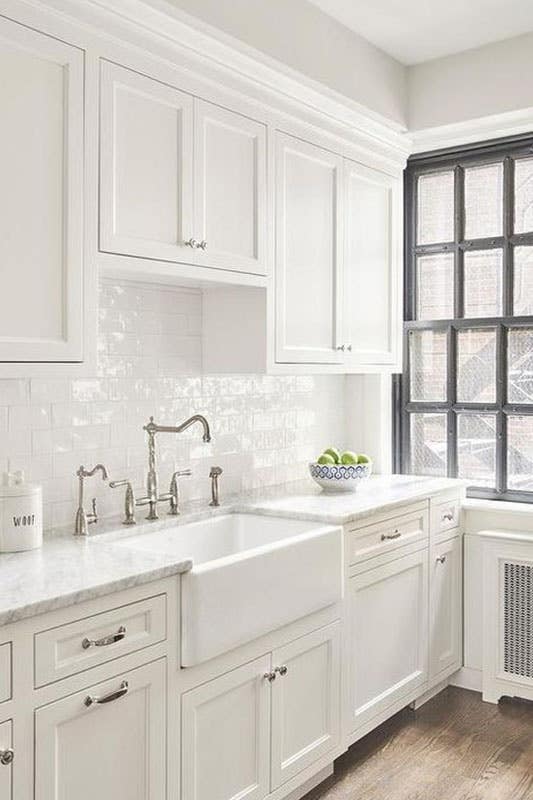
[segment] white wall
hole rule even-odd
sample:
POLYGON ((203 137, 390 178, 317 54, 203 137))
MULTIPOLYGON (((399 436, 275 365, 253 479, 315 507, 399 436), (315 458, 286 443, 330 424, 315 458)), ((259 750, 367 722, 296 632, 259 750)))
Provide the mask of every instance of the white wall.
POLYGON ((413 131, 431 127, 475 119, 480 117, 533 107, 533 32, 454 55, 422 63, 408 68, 408 128, 413 131))
MULTIPOLYGON (((0 380, 0 469, 25 469, 29 479, 42 484, 46 527, 74 524, 77 484, 75 472, 81 463, 90 468, 99 460, 107 466, 113 479, 128 477, 143 494, 147 462, 146 435, 141 428, 153 414, 157 421, 175 425, 197 411, 206 415, 212 427, 213 444, 202 444, 200 428, 195 426, 179 436, 160 435, 159 444, 161 489, 165 487, 175 466, 192 466, 193 477, 182 480, 184 498, 210 498, 209 467, 214 464, 222 466, 221 490, 223 494, 306 478, 308 461, 332 444, 344 447, 344 376, 204 375, 201 370, 202 297, 199 291, 107 280, 101 283, 99 301, 98 365, 93 376, 82 378, 0 380)), ((97 477, 88 482, 86 497, 98 496, 102 515, 121 513, 123 490, 111 490, 97 477)))
MULTIPOLYGON (((398 123, 405 124, 407 99, 405 82, 406 70, 404 66, 305 0, 168 0, 172 5, 296 70, 380 114, 398 123)), ((150 0, 155 4, 161 5, 161 0, 150 0)))

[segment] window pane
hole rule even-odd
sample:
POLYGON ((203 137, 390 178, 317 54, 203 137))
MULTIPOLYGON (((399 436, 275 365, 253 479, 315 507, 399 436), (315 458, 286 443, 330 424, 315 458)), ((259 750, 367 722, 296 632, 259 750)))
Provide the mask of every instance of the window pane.
POLYGON ((412 401, 432 401, 437 402, 446 400, 446 384, 447 350, 446 336, 445 332, 423 331, 411 331, 409 338, 411 373, 410 396, 412 401))
POLYGON ((465 318, 474 317, 500 316, 502 312, 502 252, 499 248, 494 250, 474 251, 466 252, 464 258, 464 314, 465 318))
POLYGON ((459 402, 489 403, 496 401, 496 329, 468 329, 457 332, 457 361, 458 367, 457 398, 459 402))
POLYGON ((446 422, 447 418, 445 414, 426 413, 422 414, 410 414, 411 446, 411 470, 414 474, 446 476, 447 469, 446 422))
POLYGON ((458 476, 472 481, 473 486, 495 486, 496 478, 495 472, 496 454, 496 416, 492 414, 458 414, 458 476))
POLYGON ((417 244, 425 244, 454 241, 454 171, 419 176, 417 184, 417 244))
POLYGON ((522 316, 533 315, 533 247, 521 246, 514 249, 514 307, 513 311, 515 316, 522 316))
POLYGON ((533 159, 529 158, 525 159, 520 159, 515 162, 515 209, 514 232, 519 233, 533 231, 533 159))
POLYGON ((465 169, 465 238, 470 239, 502 235, 502 217, 503 167, 502 163, 498 163, 465 169))
POLYGON ((417 258, 417 318, 434 320, 441 319, 449 319, 454 317, 454 253, 444 253, 421 256, 417 258))
POLYGON ((511 489, 527 491, 533 491, 533 416, 517 416, 509 415, 508 420, 508 450, 507 454, 508 476, 508 485, 511 489))
POLYGON ((533 328, 510 329, 508 339, 508 400, 512 403, 533 403, 533 328))

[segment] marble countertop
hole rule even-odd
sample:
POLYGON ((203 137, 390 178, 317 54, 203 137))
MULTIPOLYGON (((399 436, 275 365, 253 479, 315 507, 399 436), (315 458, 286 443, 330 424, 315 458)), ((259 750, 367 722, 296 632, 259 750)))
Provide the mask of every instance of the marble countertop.
POLYGON ((98 532, 87 538, 74 538, 69 531, 53 531, 46 535, 41 549, 22 553, 0 554, 0 626, 18 620, 187 571, 192 567, 191 559, 176 560, 173 556, 115 546, 116 539, 199 520, 221 513, 241 512, 287 517, 332 524, 343 524, 367 517, 379 510, 394 509, 411 502, 437 494, 455 486, 462 487, 462 481, 406 476, 373 476, 354 495, 327 495, 308 481, 284 485, 228 497, 216 509, 208 507, 205 500, 183 505, 181 517, 139 524, 134 529, 122 527, 118 518, 99 522, 98 532))

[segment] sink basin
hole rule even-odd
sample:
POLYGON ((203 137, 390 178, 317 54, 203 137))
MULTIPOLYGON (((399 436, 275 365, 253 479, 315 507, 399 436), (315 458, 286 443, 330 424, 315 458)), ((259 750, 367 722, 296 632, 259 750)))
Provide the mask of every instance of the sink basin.
POLYGON ((228 514, 120 540, 116 545, 174 556, 178 559, 190 557, 193 562, 192 570, 181 575, 182 666, 191 666, 219 655, 297 619, 338 601, 342 595, 342 528, 289 519, 248 514, 228 514))

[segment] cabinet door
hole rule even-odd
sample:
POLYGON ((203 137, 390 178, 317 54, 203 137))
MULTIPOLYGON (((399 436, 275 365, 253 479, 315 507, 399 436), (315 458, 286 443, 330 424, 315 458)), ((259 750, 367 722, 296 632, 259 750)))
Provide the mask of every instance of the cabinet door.
POLYGON ((422 550, 350 578, 348 593, 350 634, 349 643, 350 675, 349 684, 350 706, 350 731, 355 730, 385 710, 399 699, 409 694, 427 680, 428 644, 428 550, 422 550))
POLYGON ((166 786, 165 722, 166 718, 165 661, 159 660, 38 709, 35 714, 35 800, 111 800, 165 800, 166 786), (95 698, 89 706, 87 698, 95 698))
POLYGON ((345 252, 344 275, 344 343, 347 349, 346 363, 349 369, 367 365, 392 365, 400 363, 402 305, 401 216, 401 176, 393 177, 350 161, 345 161, 345 252))
POLYGON ((461 537, 455 537, 433 547, 431 552, 430 579, 430 680, 441 678, 461 665, 462 637, 462 542, 461 537))
POLYGON ((273 652, 273 664, 277 676, 272 685, 272 789, 274 790, 336 746, 339 740, 340 710, 340 639, 339 624, 336 623, 295 641, 273 652))
POLYGON ((287 135, 276 133, 276 240, 275 273, 276 295, 276 361, 283 363, 342 363, 340 304, 341 291, 342 233, 341 192, 342 159, 327 151, 287 135))
POLYGON ((197 264, 250 273, 266 274, 267 255, 266 144, 266 126, 241 115, 204 101, 195 100, 194 151, 195 164, 194 173, 195 207, 194 235, 202 244, 196 250, 197 264))
POLYGON ((182 800, 258 800, 269 794, 270 718, 270 682, 263 676, 270 671, 270 656, 264 656, 184 694, 182 698, 182 800))
POLYGON ((12 728, 12 721, 7 721, 0 724, 0 797, 3 800, 12 800, 13 768, 11 749, 13 745, 12 728))
POLYGON ((192 237, 192 97, 162 83, 106 61, 101 62, 101 116, 100 247, 104 251, 170 261, 194 261, 194 250, 184 243, 192 237))
POLYGON ((84 58, 83 51, 1 17, 0 22, 0 105, 2 112, 0 131, 0 260, 4 288, 0 293, 0 362, 40 362, 81 361, 83 357, 83 328, 82 283, 83 261, 82 221, 84 82, 84 58))

